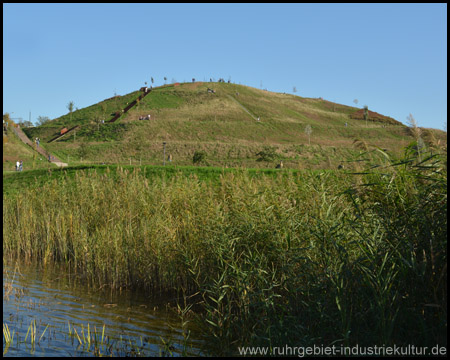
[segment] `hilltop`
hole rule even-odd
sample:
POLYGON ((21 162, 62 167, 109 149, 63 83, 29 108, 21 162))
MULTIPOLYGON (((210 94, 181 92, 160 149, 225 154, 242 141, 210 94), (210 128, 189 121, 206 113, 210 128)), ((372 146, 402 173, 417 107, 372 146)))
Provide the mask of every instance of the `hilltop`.
MULTIPOLYGON (((361 115, 362 109, 335 103, 326 100, 273 92, 230 83, 197 82, 166 85, 155 88, 143 98, 139 90, 125 95, 106 99, 98 103, 52 120, 39 127, 23 129, 30 138, 40 137, 45 148, 67 162, 158 164, 163 162, 163 142, 165 142, 166 157, 171 153, 174 165, 191 165, 194 152, 204 152, 203 164, 219 166, 272 167, 281 160, 287 168, 313 168, 336 167, 347 159, 356 156, 362 151, 378 147, 396 155, 414 140, 408 127, 386 115, 382 115, 370 110, 367 123, 361 115), (139 116, 151 115, 150 120, 139 120, 139 116), (308 125, 312 128, 310 136, 304 131, 308 125), (62 131, 71 131, 54 140, 62 131), (132 107, 122 114, 120 110, 132 107), (140 95, 142 98, 133 106, 140 95)), ((446 142, 446 133, 429 130, 431 142, 446 142)))

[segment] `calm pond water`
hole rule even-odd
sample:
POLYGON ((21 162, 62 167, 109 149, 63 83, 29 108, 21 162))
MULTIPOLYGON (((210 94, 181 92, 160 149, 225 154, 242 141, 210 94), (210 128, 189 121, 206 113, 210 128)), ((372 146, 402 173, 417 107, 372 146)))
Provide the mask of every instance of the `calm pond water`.
POLYGON ((168 310, 164 301, 150 303, 143 295, 129 292, 113 294, 88 287, 74 275, 70 275, 62 266, 18 263, 10 261, 5 264, 4 259, 3 274, 3 323, 4 327, 3 348, 4 356, 87 356, 104 355, 123 356, 144 355, 148 356, 169 355, 175 356, 188 355, 202 355, 200 348, 202 344, 201 336, 188 326, 190 333, 186 340, 184 336, 180 318, 172 311, 168 310), (15 332, 13 340, 9 346, 5 344, 5 323, 11 334, 15 332), (27 334, 34 320, 36 327, 34 344, 31 340, 31 332, 27 334), (87 342, 89 325, 91 343, 87 342), (103 327, 105 328, 103 342, 102 337, 103 327), (94 340, 97 336, 97 347, 94 340))

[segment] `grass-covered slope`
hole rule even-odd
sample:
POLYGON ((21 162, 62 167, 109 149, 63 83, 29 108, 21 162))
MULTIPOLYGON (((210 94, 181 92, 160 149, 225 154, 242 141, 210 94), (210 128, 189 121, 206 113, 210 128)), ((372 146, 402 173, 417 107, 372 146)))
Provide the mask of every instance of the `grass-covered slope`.
MULTIPOLYGON (((206 155, 204 163, 219 166, 273 167, 276 162, 283 161, 286 167, 299 168, 305 167, 312 168, 336 167, 348 158, 366 149, 377 147, 396 153, 413 141, 409 128, 391 118, 371 111, 367 122, 359 116, 361 109, 334 103, 320 99, 305 98, 289 94, 275 93, 235 84, 198 82, 168 85, 156 88, 114 123, 107 123, 115 114, 140 95, 139 90, 124 96, 107 99, 97 104, 73 112, 28 131, 30 137, 38 136, 45 141, 51 140, 63 127, 69 128, 77 124, 82 125, 79 129, 48 145, 49 150, 66 161, 147 164, 161 164, 163 160, 163 142, 166 142, 166 156, 171 153, 174 163, 180 165, 191 165, 195 151, 203 151, 206 155), (151 114, 151 120, 138 120, 140 115, 151 114), (312 126, 310 137, 305 131, 307 125, 312 126), (261 156, 261 152, 272 153, 269 158, 261 156), (208 88, 213 89, 215 93, 207 92, 208 88), (98 123, 103 118, 106 124, 98 123)), ((438 134, 442 139, 446 135, 438 134)))

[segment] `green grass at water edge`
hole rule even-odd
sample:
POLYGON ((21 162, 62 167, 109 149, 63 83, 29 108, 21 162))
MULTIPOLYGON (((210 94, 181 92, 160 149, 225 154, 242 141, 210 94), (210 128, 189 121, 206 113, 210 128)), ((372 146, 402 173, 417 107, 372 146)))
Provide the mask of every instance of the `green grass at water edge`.
MULTIPOLYGON (((74 179, 76 173, 85 171, 87 176, 92 174, 99 175, 107 172, 113 179, 119 171, 125 170, 131 173, 136 171, 145 178, 149 179, 165 177, 170 178, 176 175, 191 176, 195 176, 200 180, 204 180, 218 182, 222 175, 228 173, 246 173, 250 176, 276 176, 280 175, 280 171, 275 169, 248 169, 230 168, 194 166, 164 166, 144 165, 140 166, 132 165, 79 165, 62 168, 42 169, 31 170, 20 172, 8 172, 3 174, 3 194, 9 196, 32 188, 37 189, 42 186, 49 183, 53 183, 57 185, 62 181, 68 181, 63 185, 70 187, 71 185, 70 181, 74 179)), ((299 172, 291 169, 282 171, 281 176, 287 176, 287 174, 299 172)), ((324 171, 313 171, 312 172, 319 173, 324 171)))

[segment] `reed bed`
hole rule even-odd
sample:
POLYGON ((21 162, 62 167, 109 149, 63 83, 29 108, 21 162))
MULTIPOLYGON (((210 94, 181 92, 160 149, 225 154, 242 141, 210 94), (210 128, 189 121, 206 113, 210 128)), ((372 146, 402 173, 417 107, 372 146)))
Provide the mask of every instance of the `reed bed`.
POLYGON ((133 287, 147 290, 154 296, 172 294, 180 297, 180 303, 192 310, 203 329, 211 353, 223 355, 237 354, 238 346, 304 346, 319 344, 424 346, 447 345, 447 182, 446 164, 436 155, 425 156, 422 161, 410 156, 398 162, 386 157, 385 166, 371 168, 358 174, 339 172, 280 172, 280 176, 251 176, 244 171, 225 173, 215 182, 200 180, 195 175, 147 178, 138 170, 131 172, 119 168, 115 175, 78 172, 74 178, 60 179, 36 189, 26 190, 3 199, 3 253, 49 261, 67 261, 93 284, 110 286, 115 289, 133 287))

